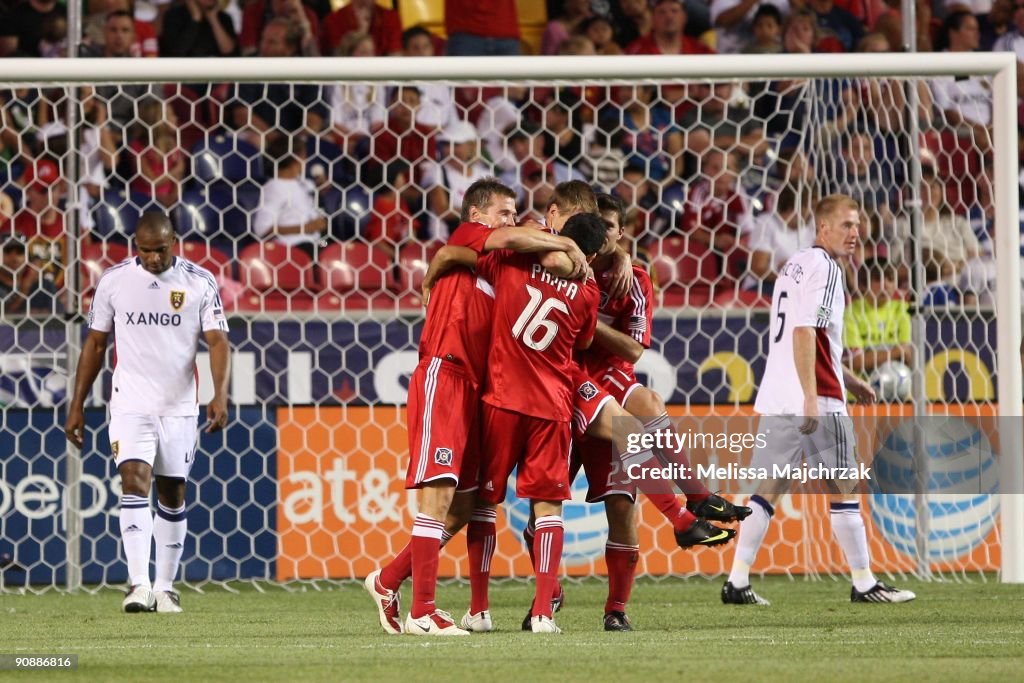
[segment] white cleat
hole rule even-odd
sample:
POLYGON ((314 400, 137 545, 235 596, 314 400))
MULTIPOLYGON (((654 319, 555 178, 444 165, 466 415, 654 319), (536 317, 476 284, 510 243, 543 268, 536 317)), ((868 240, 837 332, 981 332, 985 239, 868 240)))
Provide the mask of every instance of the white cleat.
POLYGON ((399 592, 386 589, 380 586, 378 580, 381 570, 376 570, 366 577, 364 584, 366 591, 373 597, 378 610, 380 623, 386 633, 395 635, 403 633, 400 615, 399 592))
POLYGON ((480 633, 493 631, 493 624, 489 610, 484 610, 472 615, 468 610, 461 620, 461 627, 467 631, 480 633))
POLYGON ((858 591, 855 587, 851 589, 851 602, 860 603, 902 603, 911 601, 916 598, 916 594, 908 590, 898 589, 879 581, 868 591, 862 592, 858 591))
POLYGON ((178 593, 174 591, 154 591, 155 601, 155 611, 159 613, 182 613, 183 611, 180 605, 180 597, 178 593))
POLYGON ((406 633, 414 635, 453 636, 469 636, 469 631, 459 628, 454 622, 450 614, 436 608, 433 613, 414 619, 411 614, 406 619, 404 627, 406 633))
POLYGON ((122 606, 124 612, 131 613, 149 612, 154 611, 156 604, 156 597, 150 587, 141 585, 137 585, 132 587, 130 591, 123 601, 122 606))
POLYGON ((550 617, 542 616, 533 616, 531 620, 531 629, 533 633, 561 633, 561 630, 550 617))

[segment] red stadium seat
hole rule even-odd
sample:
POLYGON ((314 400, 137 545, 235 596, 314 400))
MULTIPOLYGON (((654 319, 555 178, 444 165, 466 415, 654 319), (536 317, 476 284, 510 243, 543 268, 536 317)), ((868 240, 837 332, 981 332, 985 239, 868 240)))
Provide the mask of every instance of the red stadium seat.
POLYGON ((243 249, 239 256, 241 279, 246 291, 238 302, 241 309, 254 311, 285 311, 310 310, 313 306, 316 285, 312 260, 306 252, 274 241, 255 243, 243 249))
POLYGON ((427 244, 415 243, 406 244, 400 251, 398 257, 399 274, 398 287, 398 292, 404 295, 413 295, 418 296, 422 287, 423 280, 431 261, 443 244, 439 242, 432 242, 427 244))
POLYGON ((175 254, 184 258, 208 270, 219 280, 223 278, 233 279, 232 259, 221 251, 202 241, 184 241, 177 244, 175 248, 175 254))
POLYGON ((81 287, 83 294, 91 294, 103 272, 108 268, 122 261, 130 256, 129 248, 125 245, 103 242, 83 242, 81 248, 81 260, 80 264, 81 280, 81 287))
POLYGON ((359 241, 333 244, 324 249, 319 256, 320 265, 325 271, 325 279, 329 291, 344 292, 357 288, 365 292, 371 292, 387 288, 388 283, 392 281, 391 272, 393 265, 389 255, 381 250, 359 241))

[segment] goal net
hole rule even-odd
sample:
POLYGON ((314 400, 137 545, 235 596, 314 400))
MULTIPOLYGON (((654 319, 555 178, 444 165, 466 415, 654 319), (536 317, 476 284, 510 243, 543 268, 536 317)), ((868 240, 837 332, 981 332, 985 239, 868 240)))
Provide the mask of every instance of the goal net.
MULTIPOLYGON (((230 314, 232 420, 225 434, 203 435, 188 492, 189 534, 182 565, 185 581, 344 579, 365 576, 404 546, 417 501, 403 487, 406 460, 405 397, 423 317, 420 287, 429 260, 457 224, 462 195, 473 180, 493 174, 517 191, 520 217, 540 218, 558 182, 577 178, 620 197, 628 206, 626 248, 651 269, 657 291, 651 347, 638 364, 638 375, 680 416, 750 415, 767 349, 771 285, 786 256, 814 240, 810 206, 830 192, 848 193, 864 205, 862 243, 846 270, 849 300, 890 300, 897 320, 882 333, 877 312, 847 326, 854 365, 890 400, 862 411, 861 452, 885 449, 884 417, 954 415, 959 434, 990 442, 997 469, 954 473, 979 480, 977 495, 949 494, 939 476, 917 491, 864 496, 874 564, 879 572, 1022 580, 1020 450, 980 418, 1020 415, 1020 278, 1012 59, 1003 55, 860 56, 768 59, 728 58, 445 60, 64 60, 49 64, 9 62, 0 91, 0 223, 5 234, 0 327, 0 590, 97 587, 127 580, 118 535, 119 479, 112 464, 105 424, 109 368, 88 401, 86 447, 81 453, 64 444, 64 409, 94 287, 102 271, 132 254, 131 238, 142 212, 166 211, 178 232, 177 253, 212 271, 230 314)), ((843 574, 846 565, 831 537, 825 496, 794 493, 783 500, 753 571, 807 576, 843 574)), ((641 574, 716 576, 728 570, 732 548, 680 551, 654 506, 640 502, 641 574)), ((603 575, 604 510, 584 502, 585 482, 578 480, 566 509, 565 573, 574 576, 603 575)), ((502 508, 493 576, 531 575, 520 533, 528 516, 527 503, 512 497, 502 508)), ((465 575, 465 542, 456 538, 443 553, 441 576, 465 575)), ((201 402, 212 394, 206 357, 199 354, 201 402)), ((936 436, 921 447, 933 460, 951 446, 936 436)))

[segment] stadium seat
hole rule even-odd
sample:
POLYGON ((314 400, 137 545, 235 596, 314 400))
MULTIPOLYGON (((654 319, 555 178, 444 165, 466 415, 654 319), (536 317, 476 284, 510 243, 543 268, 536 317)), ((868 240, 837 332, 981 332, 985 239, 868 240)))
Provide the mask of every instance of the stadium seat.
POLYGON ((240 276, 245 291, 238 305, 244 310, 281 311, 308 310, 312 308, 316 289, 312 260, 306 252, 274 241, 248 245, 239 254, 240 276))
POLYGON ((85 305, 90 302, 97 283, 106 269, 128 258, 131 254, 128 247, 122 244, 111 242, 90 240, 81 242, 80 278, 80 287, 85 305))
POLYGON ((206 140, 201 141, 192 149, 193 171, 197 179, 208 185, 223 183, 237 187, 243 183, 261 184, 265 179, 262 157, 259 149, 240 138, 223 134, 218 134, 206 140))
POLYGON ((122 190, 106 190, 99 201, 92 207, 92 213, 94 224, 90 234, 96 240, 106 240, 111 238, 125 240, 134 234, 141 212, 138 206, 127 193, 122 190))
POLYGON ((327 264, 337 272, 338 284, 345 285, 349 276, 343 273, 350 272, 355 286, 338 291, 345 291, 356 288, 369 292, 386 289, 393 280, 392 273, 393 264, 388 254, 361 241, 354 241, 343 243, 336 243, 329 246, 322 251, 319 258, 322 267, 327 268, 327 264))

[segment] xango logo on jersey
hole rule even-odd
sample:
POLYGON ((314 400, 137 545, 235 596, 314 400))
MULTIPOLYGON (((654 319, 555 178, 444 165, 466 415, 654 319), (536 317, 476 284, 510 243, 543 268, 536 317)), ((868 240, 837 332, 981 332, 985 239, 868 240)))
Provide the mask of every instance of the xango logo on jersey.
MULTIPOLYGON (((563 563, 567 566, 582 565, 604 557, 608 528, 603 504, 598 503, 590 504, 585 502, 588 485, 582 471, 574 481, 571 488, 572 499, 563 502, 564 543, 563 550, 563 563)), ((515 472, 509 479, 507 498, 505 502, 506 517, 518 540, 522 543, 522 534, 529 521, 530 511, 530 501, 515 496, 515 472)))
POLYGON ((917 557, 917 504, 913 491, 927 491, 928 533, 926 544, 927 559, 931 562, 946 562, 965 556, 985 540, 994 527, 999 511, 999 466, 985 432, 969 421, 956 417, 920 418, 927 462, 927 487, 917 484, 917 470, 914 465, 914 421, 904 421, 885 437, 872 463, 871 517, 885 539, 903 555, 917 557))

